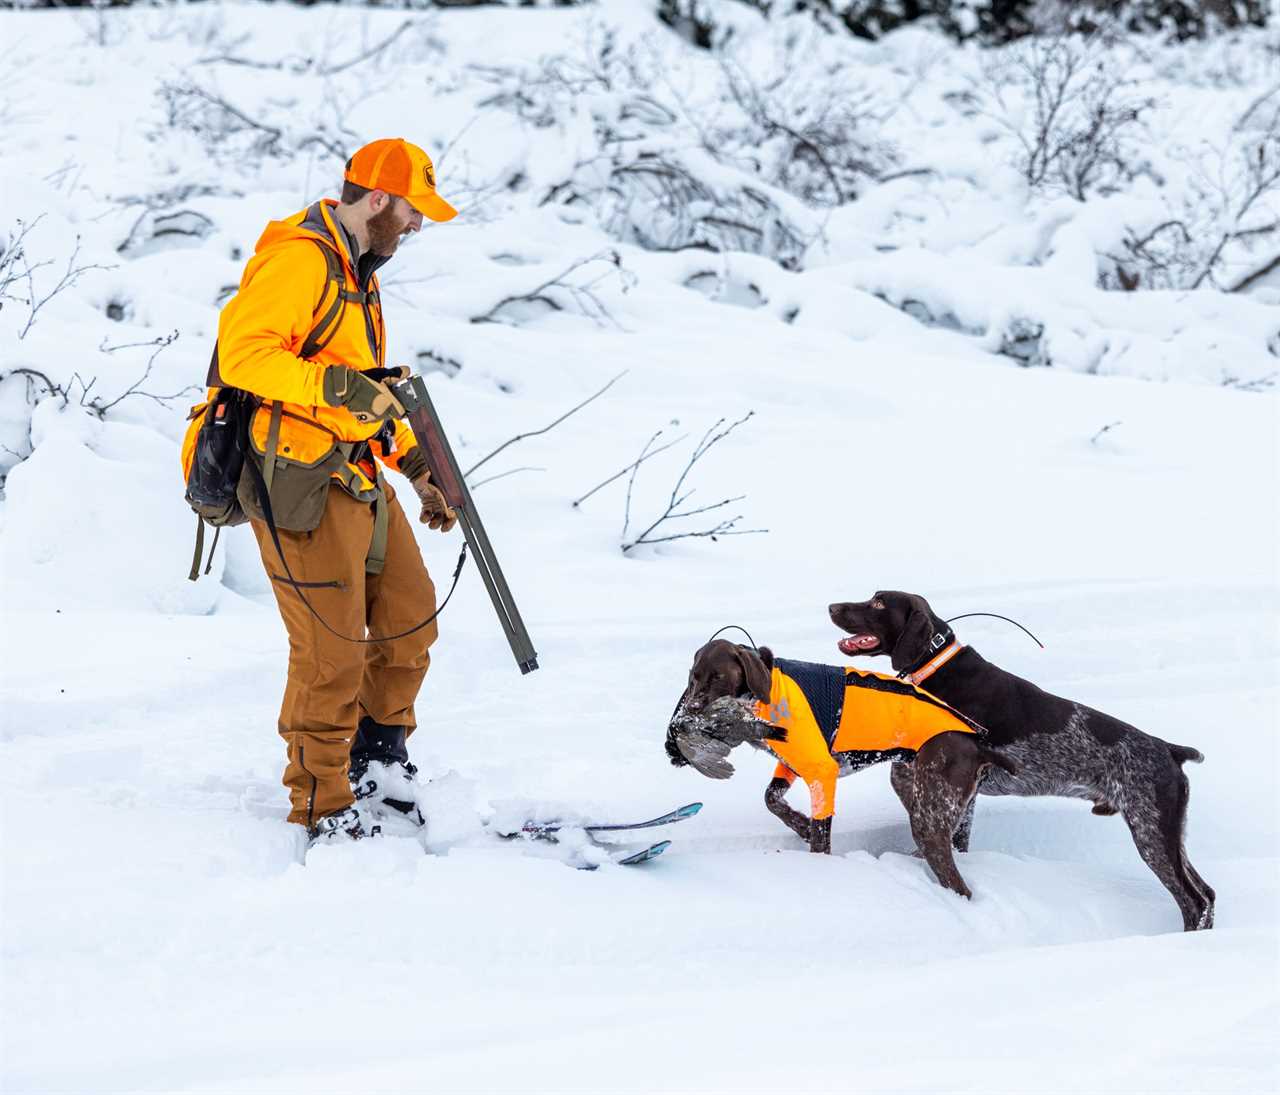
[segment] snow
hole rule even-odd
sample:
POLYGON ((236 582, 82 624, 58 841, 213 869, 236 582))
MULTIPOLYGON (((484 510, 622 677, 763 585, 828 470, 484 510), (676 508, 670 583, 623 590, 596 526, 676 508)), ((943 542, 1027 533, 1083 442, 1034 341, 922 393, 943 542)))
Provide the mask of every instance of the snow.
MULTIPOLYGON (((35 368, 72 391, 67 402, 17 374, 0 380, 7 476, 0 513, 3 810, 1 1083, 12 1092, 695 1091, 1264 1092, 1280 1088, 1274 1033, 1280 1014, 1280 632, 1280 469, 1275 392, 1234 390, 1275 372, 1280 309, 1264 292, 1099 291, 1089 266, 1127 197, 1031 202, 963 119, 938 132, 944 96, 975 60, 915 31, 851 50, 887 88, 912 81, 913 147, 945 176, 888 181, 831 214, 803 269, 789 272, 762 254, 652 253, 613 239, 592 218, 484 185, 517 167, 552 180, 567 149, 560 125, 539 129, 475 105, 493 90, 468 65, 526 63, 579 42, 592 18, 679 52, 630 3, 593 10, 468 10, 421 17, 374 66, 376 90, 361 100, 357 72, 328 78, 193 63, 210 54, 343 60, 394 32, 404 12, 214 5, 107 13, 108 46, 96 46, 97 15, 3 12, 23 86, 0 85, 13 136, 0 175, 5 224, 46 214, 29 238, 59 276, 79 236, 86 272, 19 340, 21 306, 0 310, 0 373, 35 368), (518 443, 483 470, 531 468, 478 487, 476 498, 538 652, 542 669, 522 678, 471 567, 444 615, 410 750, 423 776, 427 840, 394 839, 302 852, 279 781, 284 753, 274 727, 288 646, 247 528, 225 534, 210 577, 186 582, 194 522, 182 501, 176 446, 197 391, 165 402, 130 396, 100 419, 83 404, 114 399, 139 378, 154 347, 101 351, 178 332, 145 387, 166 396, 202 379, 217 309, 264 224, 327 192, 338 161, 321 149, 256 158, 167 126, 155 88, 195 72, 300 133, 325 119, 367 139, 393 130, 441 150, 440 187, 467 180, 463 217, 405 244, 384 279, 392 361, 455 363, 427 380, 465 468, 513 435, 542 427, 626 370, 611 390, 550 433, 518 443), (971 853, 957 858, 974 900, 942 891, 919 859, 883 765, 843 781, 830 858, 811 856, 762 806, 769 759, 740 750, 723 785, 669 765, 661 743, 695 648, 730 622, 787 658, 840 660, 825 605, 880 588, 917 590, 941 612, 1000 611, 1031 627, 1047 650, 998 620, 963 620, 959 634, 1005 668, 1206 755, 1191 778, 1188 854, 1219 895, 1216 929, 1184 936, 1176 906, 1136 855, 1123 822, 1066 799, 980 800, 971 853), (620 551, 626 478, 574 509, 569 502, 632 461, 655 430, 680 443, 640 467, 632 501, 632 531, 655 518, 705 429, 756 412, 690 473, 695 502, 746 495, 726 513, 768 533, 620 551), (696 818, 642 835, 674 843, 651 865, 580 872, 483 827, 522 810, 604 820, 648 817, 690 800, 707 804, 696 818), (563 295, 564 312, 473 324, 504 297, 614 248, 626 273, 601 260, 576 274, 608 312, 597 324, 563 295), (142 210, 118 200, 168 187, 215 186, 163 207, 202 213, 212 230, 118 252, 142 210), (1036 368, 1000 352, 1013 333, 1043 326, 1036 368)), ((1155 55, 1147 79, 1173 97, 1168 117, 1204 136, 1266 83, 1213 77, 1260 43, 1244 37, 1155 55)), ((418 532, 437 586, 451 573, 460 536, 418 532)), ((697 90, 701 61, 684 54, 674 72, 697 90)))

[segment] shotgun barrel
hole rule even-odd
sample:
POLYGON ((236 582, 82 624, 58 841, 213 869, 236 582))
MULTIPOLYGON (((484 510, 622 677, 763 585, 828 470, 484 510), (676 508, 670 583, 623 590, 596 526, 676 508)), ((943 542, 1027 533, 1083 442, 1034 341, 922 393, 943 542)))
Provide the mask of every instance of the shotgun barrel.
POLYGON ((539 668, 536 653, 481 520, 422 378, 415 376, 391 386, 406 409, 406 418, 427 460, 432 479, 456 514, 519 668, 524 675, 539 668))

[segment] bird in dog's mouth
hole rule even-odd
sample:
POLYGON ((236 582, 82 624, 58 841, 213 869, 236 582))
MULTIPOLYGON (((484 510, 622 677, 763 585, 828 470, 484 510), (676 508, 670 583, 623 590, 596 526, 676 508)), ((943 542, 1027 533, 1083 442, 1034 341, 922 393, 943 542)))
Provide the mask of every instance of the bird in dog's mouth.
POLYGON ((854 634, 839 640, 837 644, 840 651, 848 656, 854 656, 872 651, 880 646, 880 641, 878 637, 868 634, 854 634))
POLYGON ((744 743, 763 749, 767 740, 786 741, 786 731, 759 718, 756 712, 757 704, 753 697, 723 696, 698 711, 689 710, 684 700, 678 705, 668 726, 667 751, 674 764, 687 763, 704 776, 715 779, 728 779, 735 769, 727 758, 732 749, 744 743))

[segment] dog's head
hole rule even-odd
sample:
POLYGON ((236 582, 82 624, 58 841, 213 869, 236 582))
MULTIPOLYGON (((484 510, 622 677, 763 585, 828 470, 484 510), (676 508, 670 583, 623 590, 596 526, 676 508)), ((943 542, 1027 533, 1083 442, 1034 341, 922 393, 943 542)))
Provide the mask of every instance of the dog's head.
POLYGON ((745 742, 760 744, 766 740, 785 740, 785 733, 756 718, 755 702, 769 702, 773 656, 767 647, 757 651, 723 640, 712 640, 697 651, 689 675, 688 684, 669 725, 665 745, 668 757, 675 766, 690 765, 711 778, 724 779, 732 775, 733 767, 726 759, 731 749, 745 742))
POLYGON ((918 595, 895 591, 879 591, 869 601, 834 603, 829 606, 829 613, 836 626, 849 633, 849 637, 839 641, 838 647, 845 656, 889 656, 894 670, 911 671, 925 662, 953 637, 950 627, 933 612, 925 598, 918 595))
POLYGON ((696 652, 689 675, 684 704, 685 710, 691 714, 699 714, 720 698, 729 697, 740 699, 750 696, 761 702, 769 702, 773 653, 766 647, 756 650, 724 640, 712 640, 696 652))

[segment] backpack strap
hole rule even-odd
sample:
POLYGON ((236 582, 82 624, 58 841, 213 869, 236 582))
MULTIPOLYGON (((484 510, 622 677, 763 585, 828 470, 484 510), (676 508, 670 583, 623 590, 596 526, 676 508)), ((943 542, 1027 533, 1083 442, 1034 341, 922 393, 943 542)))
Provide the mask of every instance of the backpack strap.
POLYGON ((278 400, 273 403, 264 453, 264 465, 263 476, 268 491, 270 490, 275 470, 283 408, 278 400))
POLYGON ((376 474, 377 493, 374 504, 374 525, 370 545, 366 553, 365 570, 367 575, 375 576, 381 574, 385 564, 388 540, 389 516, 385 484, 380 470, 376 474))
POLYGON ((225 386, 219 370, 219 364, 218 345, 216 339, 215 340, 206 379, 206 387, 211 388, 221 388, 225 386))
POLYGON ((329 282, 335 286, 335 296, 329 307, 315 324, 302 345, 299 356, 305 359, 310 359, 320 352, 332 339, 339 328, 348 300, 359 297, 362 303, 365 295, 346 290, 346 282, 340 259, 336 251, 317 238, 312 237, 312 242, 320 249, 326 264, 326 284, 316 309, 317 313, 327 296, 329 282))
MULTIPOLYGON (((204 540, 204 522, 202 517, 197 513, 197 525, 194 552, 188 579, 193 582, 197 581, 200 573, 200 566, 203 558, 204 540)), ((212 564, 212 553, 209 560, 212 564)))

